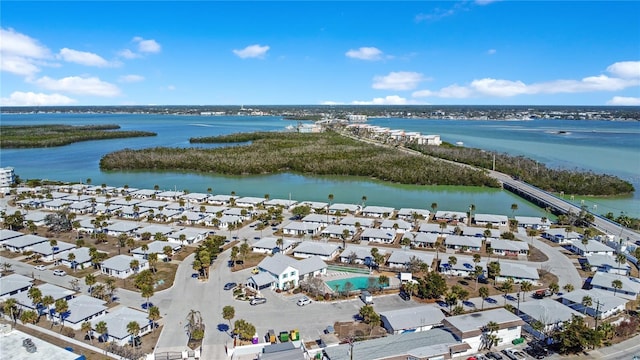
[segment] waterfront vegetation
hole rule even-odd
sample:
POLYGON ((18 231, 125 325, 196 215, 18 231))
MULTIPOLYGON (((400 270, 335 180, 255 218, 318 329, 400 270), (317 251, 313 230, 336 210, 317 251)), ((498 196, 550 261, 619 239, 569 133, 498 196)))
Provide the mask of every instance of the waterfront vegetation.
POLYGON ((1 135, 0 148, 32 148, 62 146, 81 141, 124 138, 150 136, 156 136, 156 133, 140 131, 114 131, 120 129, 119 125, 110 124, 100 125, 83 125, 77 126, 61 125, 0 125, 0 131, 1 135))
POLYGON ((312 134, 274 132, 245 133, 212 137, 189 139, 193 143, 226 143, 239 145, 213 149, 189 148, 170 148, 160 147, 138 150, 125 149, 105 155, 100 162, 100 168, 104 170, 141 170, 196 171, 232 175, 248 175, 281 173, 286 172, 310 175, 339 175, 368 177, 403 184, 432 185, 460 185, 498 187, 498 183, 483 172, 435 159, 408 154, 396 149, 367 144, 340 135, 330 130, 324 133, 312 134))
POLYGON ((406 147, 431 156, 471 165, 487 169, 492 169, 495 155, 495 170, 512 176, 547 191, 567 194, 597 196, 608 196, 631 194, 634 190, 633 184, 611 175, 599 174, 589 171, 584 171, 564 169, 552 169, 534 160, 521 156, 513 156, 503 153, 492 152, 474 148, 460 147, 445 143, 440 146, 427 146, 411 144, 406 147))

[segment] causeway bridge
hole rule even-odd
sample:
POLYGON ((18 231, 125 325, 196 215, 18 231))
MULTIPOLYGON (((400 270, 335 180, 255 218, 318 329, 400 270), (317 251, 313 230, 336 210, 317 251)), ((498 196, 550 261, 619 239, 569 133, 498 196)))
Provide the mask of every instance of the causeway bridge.
MULTIPOLYGON (((543 208, 549 208, 553 213, 560 214, 566 214, 570 212, 577 214, 583 209, 561 198, 519 180, 515 179, 508 175, 495 171, 489 171, 487 174, 502 183, 504 189, 522 197, 527 200, 532 202, 543 208)), ((614 235, 618 239, 627 240, 635 243, 640 240, 640 234, 622 226, 619 224, 601 216, 590 212, 594 217, 593 226, 606 234, 614 235)))

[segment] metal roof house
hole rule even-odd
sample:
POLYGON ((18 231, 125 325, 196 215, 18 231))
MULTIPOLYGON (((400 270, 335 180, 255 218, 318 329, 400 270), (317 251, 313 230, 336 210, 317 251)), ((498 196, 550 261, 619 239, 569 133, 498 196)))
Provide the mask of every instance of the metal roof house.
POLYGON ((512 279, 515 283, 519 283, 524 281, 528 281, 534 284, 537 284, 539 277, 538 271, 535 267, 525 264, 516 263, 512 262, 502 261, 500 263, 500 275, 496 277, 496 282, 503 282, 508 280, 506 279, 512 279))
POLYGON ((571 320, 573 316, 585 317, 584 315, 572 309, 553 299, 547 298, 533 301, 521 302, 519 305, 520 317, 527 323, 526 330, 541 340, 547 337, 543 334, 557 329, 561 328, 564 322, 571 320), (542 333, 532 328, 532 324, 537 321, 545 327, 542 333))
POLYGON ((443 320, 443 324, 445 328, 452 332, 457 339, 468 344, 470 348, 464 353, 459 355, 468 355, 476 352, 485 345, 488 339, 488 333, 484 329, 489 322, 493 322, 497 323, 499 328, 496 334, 499 342, 497 346, 508 344, 515 339, 521 337, 521 332, 524 321, 520 318, 502 307, 495 309, 472 313, 448 317, 443 320))
MULTIPOLYGON (((357 246, 349 244, 345 248, 340 255, 340 261, 344 263, 360 264, 364 264, 368 266, 373 265, 373 258, 371 252, 372 247, 364 246, 357 246)), ((385 248, 378 248, 378 252, 382 255, 385 255, 387 251, 385 248)))
POLYGON ((134 257, 126 255, 117 255, 102 262, 101 267, 101 272, 109 276, 112 276, 123 279, 148 268, 149 268, 149 264, 147 260, 134 258, 134 257), (138 261, 139 265, 137 269, 132 269, 130 264, 134 260, 138 261))
POLYGON ((401 208, 397 213, 397 217, 404 220, 409 221, 413 221, 415 216, 417 216, 422 219, 427 220, 430 218, 430 211, 425 209, 403 208, 401 208))
POLYGON ((437 306, 431 305, 424 305, 415 307, 386 311, 380 313, 382 324, 389 334, 399 334, 405 332, 414 332, 426 331, 438 326, 442 326, 442 321, 445 317, 443 313, 437 306))
POLYGON ((257 253, 270 254, 274 254, 278 252, 286 253, 289 252, 298 241, 295 241, 290 239, 282 238, 282 245, 278 245, 278 238, 272 237, 265 237, 262 238, 252 245, 252 251, 257 253))
POLYGON ((562 294, 562 303, 567 306, 581 313, 590 315, 592 317, 607 318, 616 314, 623 312, 627 303, 629 300, 620 297, 614 296, 611 292, 598 289, 585 290, 581 289, 562 294), (591 300, 591 304, 584 304, 583 299, 588 296, 591 300))
POLYGON ((395 248, 387 260, 387 266, 394 268, 408 268, 412 261, 417 260, 427 265, 431 268, 435 256, 431 253, 419 251, 401 250, 395 248))
POLYGON ((590 283, 593 288, 600 289, 612 292, 617 296, 634 301, 640 293, 640 282, 636 279, 604 272, 596 272, 590 283), (622 284, 622 289, 615 289, 613 286, 613 281, 619 280, 622 284))
POLYGON ((626 258, 623 263, 618 263, 616 257, 611 255, 594 254, 579 260, 583 261, 593 272, 598 271, 611 273, 615 274, 628 276, 632 267, 627 263, 626 258))
POLYGON ((293 256, 300 258, 307 258, 313 256, 319 256, 323 260, 330 260, 334 258, 338 253, 340 248, 337 244, 320 242, 316 241, 302 241, 293 251, 293 256))
POLYGON ((33 284, 34 279, 22 275, 16 274, 11 274, 0 277, 0 300, 4 301, 5 300, 16 295, 17 294, 29 290, 33 284))
POLYGON ((367 206, 363 208, 361 212, 363 216, 366 216, 380 218, 386 218, 393 214, 395 210, 395 209, 391 207, 375 206, 367 206))
POLYGON ((501 239, 492 239, 490 245, 493 250, 494 254, 498 255, 509 256, 524 256, 528 255, 529 251, 529 245, 527 242, 511 240, 501 239))
POLYGON ((363 241, 373 242, 384 243, 388 244, 394 242, 395 235, 392 231, 380 229, 372 228, 365 228, 360 235, 360 239, 363 241))
POLYGON ((481 226, 485 226, 490 223, 492 226, 500 227, 498 226, 504 226, 508 225, 508 217, 504 215, 490 214, 486 214, 478 213, 473 215, 473 221, 476 225, 481 226))
POLYGON ((138 323, 140 327, 140 332, 138 336, 142 336, 148 333, 152 330, 152 326, 150 322, 147 318, 147 313, 127 307, 120 307, 115 310, 106 314, 106 315, 90 320, 94 331, 98 322, 103 321, 106 323, 108 331, 108 341, 112 341, 121 346, 126 345, 131 338, 131 336, 127 330, 127 326, 132 320, 138 323))
POLYGON ((445 241, 445 246, 450 249, 461 250, 465 248, 469 251, 480 251, 482 246, 482 238, 468 236, 452 235, 448 235, 445 241))
POLYGON ((570 250, 575 253, 581 256, 590 256, 595 254, 604 255, 608 255, 613 256, 615 250, 601 242, 594 240, 589 240, 587 245, 583 244, 581 241, 573 241, 570 245, 570 250))

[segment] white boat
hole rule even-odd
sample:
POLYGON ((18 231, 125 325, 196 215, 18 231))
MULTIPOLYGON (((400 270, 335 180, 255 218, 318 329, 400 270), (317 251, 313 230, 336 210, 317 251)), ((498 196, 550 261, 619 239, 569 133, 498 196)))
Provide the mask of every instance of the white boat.
POLYGON ((454 144, 458 146, 462 146, 465 144, 461 141, 459 141, 454 144))

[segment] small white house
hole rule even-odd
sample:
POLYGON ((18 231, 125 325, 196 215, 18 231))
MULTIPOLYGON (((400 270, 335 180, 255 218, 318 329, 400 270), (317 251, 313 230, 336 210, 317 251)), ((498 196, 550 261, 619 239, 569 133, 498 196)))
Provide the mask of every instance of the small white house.
POLYGON ((94 335, 99 336, 105 335, 96 333, 96 324, 103 320, 106 323, 108 331, 108 342, 115 342, 117 345, 124 346, 132 339, 127 329, 127 325, 133 321, 137 322, 140 328, 140 332, 138 336, 142 336, 152 331, 152 325, 147 318, 147 313, 127 307, 120 307, 115 310, 106 314, 106 315, 90 320, 94 331, 94 335))
POLYGON ((445 317, 443 313, 437 306, 431 305, 422 305, 422 306, 386 311, 380 313, 382 324, 389 334, 399 334, 405 332, 417 332, 429 330, 436 326, 440 326, 445 317))
POLYGON ((314 256, 317 256, 326 261, 332 260, 338 253, 340 248, 339 245, 332 243, 327 243, 315 241, 302 241, 293 251, 293 256, 300 258, 306 258, 314 256))
POLYGON ((134 258, 134 257, 126 255, 117 255, 102 262, 101 267, 101 272, 106 275, 115 277, 123 279, 128 277, 141 271, 149 268, 149 264, 147 260, 134 258), (134 260, 138 262, 138 267, 132 269, 131 265, 134 260))
POLYGON ((567 306, 578 312, 589 315, 593 317, 603 318, 607 318, 624 311, 628 300, 615 296, 610 292, 597 289, 586 290, 582 289, 578 289, 571 292, 564 293, 562 296, 562 303, 567 306), (592 301, 589 303, 584 301, 585 297, 587 297, 592 301))

